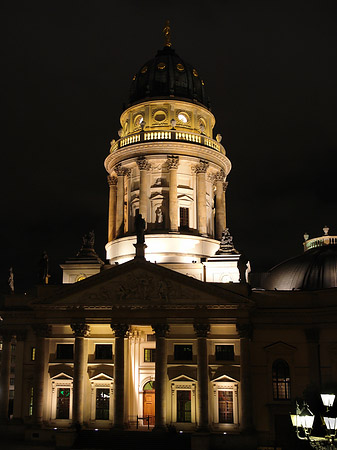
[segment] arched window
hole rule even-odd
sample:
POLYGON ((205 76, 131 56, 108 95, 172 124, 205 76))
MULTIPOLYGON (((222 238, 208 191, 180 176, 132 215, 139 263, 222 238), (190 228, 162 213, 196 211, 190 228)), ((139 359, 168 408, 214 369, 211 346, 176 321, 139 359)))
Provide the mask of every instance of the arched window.
POLYGON ((286 400, 290 399, 290 375, 289 366, 286 361, 280 359, 275 361, 274 362, 272 367, 273 389, 273 400, 286 400))

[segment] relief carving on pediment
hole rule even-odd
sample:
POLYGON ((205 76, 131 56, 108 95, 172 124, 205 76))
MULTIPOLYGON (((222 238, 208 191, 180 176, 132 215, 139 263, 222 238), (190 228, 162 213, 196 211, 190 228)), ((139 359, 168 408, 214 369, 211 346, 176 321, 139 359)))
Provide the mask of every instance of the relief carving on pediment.
POLYGON ((91 302, 104 304, 109 303, 123 304, 142 303, 166 304, 176 300, 195 299, 195 293, 193 290, 167 279, 154 277, 148 274, 138 274, 131 277, 124 277, 111 282, 107 285, 98 288, 94 292, 82 294, 81 300, 86 303, 91 302))

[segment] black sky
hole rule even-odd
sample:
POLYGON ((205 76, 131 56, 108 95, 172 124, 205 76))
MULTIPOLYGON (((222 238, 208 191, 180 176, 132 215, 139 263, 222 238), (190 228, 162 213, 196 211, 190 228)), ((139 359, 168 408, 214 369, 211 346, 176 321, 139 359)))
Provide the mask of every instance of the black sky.
POLYGON ((37 264, 42 251, 46 249, 52 264, 52 282, 59 282, 61 273, 57 265, 79 250, 82 235, 91 229, 96 231, 96 250, 103 259, 106 239, 108 190, 103 162, 108 153, 110 139, 116 138, 123 104, 127 102, 129 88, 133 74, 164 45, 161 33, 166 18, 171 20, 173 46, 181 58, 195 65, 205 81, 216 119, 215 134, 220 132, 233 168, 228 178, 228 222, 236 247, 247 255, 256 271, 266 270, 278 262, 302 252, 302 235, 307 230, 312 237, 321 234, 322 227, 327 223, 332 234, 337 234, 336 186, 337 154, 336 118, 337 114, 337 1, 314 1, 242 0, 198 2, 125 1, 78 1, 9 1, 1 6, 1 27, 4 32, 1 94, 4 119, 1 140, 2 243, 0 273, 2 285, 6 284, 9 266, 13 265, 16 285, 21 291, 34 284, 37 264))

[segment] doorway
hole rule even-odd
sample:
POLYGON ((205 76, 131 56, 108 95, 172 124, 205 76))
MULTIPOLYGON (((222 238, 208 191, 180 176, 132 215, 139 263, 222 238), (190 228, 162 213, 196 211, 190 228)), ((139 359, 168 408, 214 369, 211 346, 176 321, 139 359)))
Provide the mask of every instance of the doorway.
POLYGON ((154 383, 153 381, 149 381, 144 385, 143 392, 143 426, 147 425, 147 421, 145 420, 149 415, 149 425, 155 425, 155 394, 154 383))

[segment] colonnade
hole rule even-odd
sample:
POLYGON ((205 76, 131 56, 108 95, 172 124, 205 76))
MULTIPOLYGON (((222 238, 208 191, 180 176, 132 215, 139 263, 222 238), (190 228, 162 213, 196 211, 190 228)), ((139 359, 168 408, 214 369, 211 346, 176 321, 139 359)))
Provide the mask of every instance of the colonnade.
MULTIPOLYGON (((124 196, 128 179, 131 174, 131 169, 122 166, 121 162, 113 168, 117 176, 112 175, 108 175, 109 193, 109 206, 108 239, 109 242, 123 235, 128 230, 124 230, 125 201, 124 196)), ((209 165, 206 161, 201 160, 193 168, 196 178, 197 227, 198 233, 204 236, 208 236, 207 223, 206 194, 206 178, 209 165)), ((178 180, 178 176, 179 156, 171 155, 167 157, 166 163, 169 173, 169 199, 168 203, 169 229, 170 232, 178 232, 179 228, 178 180)), ((226 228, 226 213, 225 194, 228 183, 224 181, 225 177, 223 170, 212 175, 215 188, 216 198, 216 207, 215 211, 216 225, 215 238, 221 240, 222 231, 226 228)), ((136 160, 139 172, 139 212, 147 222, 149 216, 148 207, 149 172, 151 169, 151 164, 143 155, 136 160)))
MULTIPOLYGON (((83 424, 85 381, 88 358, 86 340, 90 334, 90 327, 84 321, 71 322, 75 346, 74 356, 72 421, 74 425, 83 424)), ((194 323, 194 329, 197 340, 197 405, 196 416, 199 431, 205 431, 209 429, 209 372, 207 344, 207 338, 210 328, 209 323, 194 323)), ((152 326, 156 339, 155 380, 156 389, 155 402, 155 429, 166 429, 167 421, 166 415, 167 407, 166 403, 168 382, 167 375, 167 335, 169 331, 168 323, 157 323, 152 326)), ((36 334, 36 355, 34 372, 33 419, 36 425, 42 424, 45 413, 44 408, 47 389, 45 385, 46 375, 48 368, 48 356, 46 352, 46 340, 50 338, 51 327, 45 324, 34 325, 34 330, 36 334)), ((124 427, 125 417, 124 403, 125 391, 125 372, 124 361, 125 341, 129 328, 127 324, 114 322, 111 326, 115 338, 114 365, 114 395, 113 400, 114 426, 120 429, 124 427)), ((241 399, 241 416, 240 420, 242 428, 250 428, 252 424, 252 410, 249 344, 251 329, 247 326, 238 325, 237 329, 240 336, 241 357, 240 361, 241 399)), ((13 333, 2 332, 2 353, 0 387, 0 418, 5 420, 8 416, 8 403, 11 355, 11 341, 13 333)))

